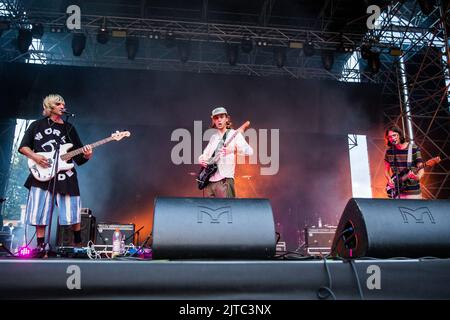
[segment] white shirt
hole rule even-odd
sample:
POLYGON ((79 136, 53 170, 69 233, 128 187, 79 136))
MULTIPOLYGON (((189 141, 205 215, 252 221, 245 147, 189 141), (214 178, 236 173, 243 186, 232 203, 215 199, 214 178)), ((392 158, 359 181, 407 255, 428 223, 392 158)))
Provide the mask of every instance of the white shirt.
MULTIPOLYGON (((227 134, 226 142, 228 144, 225 150, 225 156, 220 156, 218 163, 218 169, 214 175, 209 179, 212 182, 221 180, 224 178, 234 178, 235 169, 236 161, 236 153, 240 155, 246 155, 251 156, 253 153, 253 149, 246 141, 242 134, 238 132, 235 138, 229 143, 231 136, 237 131, 233 129, 230 129, 227 134)), ((210 159, 218 144, 222 139, 223 135, 218 132, 211 136, 210 140, 202 155, 201 154, 199 158, 199 162, 202 160, 206 160, 210 159)))

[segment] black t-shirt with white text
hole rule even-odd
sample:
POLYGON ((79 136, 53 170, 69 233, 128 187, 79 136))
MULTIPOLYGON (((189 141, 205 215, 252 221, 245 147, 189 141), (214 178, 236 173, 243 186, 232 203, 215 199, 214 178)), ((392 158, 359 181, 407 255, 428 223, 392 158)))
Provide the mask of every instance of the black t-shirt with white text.
MULTIPOLYGON (((56 150, 56 147, 62 144, 70 143, 74 145, 71 150, 77 149, 83 146, 81 141, 75 128, 72 124, 65 122, 61 124, 54 122, 49 118, 44 118, 31 123, 26 131, 19 147, 19 149, 26 146, 35 152, 50 152, 56 150)), ((50 181, 42 182, 35 179, 31 173, 24 184, 28 189, 32 186, 51 191, 53 190, 54 179, 57 178, 55 192, 62 194, 67 194, 73 196, 80 196, 76 170, 74 168, 69 170, 60 172, 50 181)), ((88 161, 83 156, 83 154, 79 154, 67 162, 74 161, 77 165, 81 165, 88 161)))

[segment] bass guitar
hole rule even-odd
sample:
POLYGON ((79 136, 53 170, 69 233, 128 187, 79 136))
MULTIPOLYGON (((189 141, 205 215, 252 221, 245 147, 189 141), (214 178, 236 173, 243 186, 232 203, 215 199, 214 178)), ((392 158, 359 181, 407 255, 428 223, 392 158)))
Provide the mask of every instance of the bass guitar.
MULTIPOLYGON (((83 147, 77 149, 72 151, 68 151, 74 146, 70 143, 60 145, 59 151, 59 156, 57 160, 55 160, 55 156, 56 150, 49 152, 37 152, 37 154, 41 155, 48 159, 49 167, 45 168, 40 166, 33 159, 28 159, 28 166, 30 171, 34 177, 38 180, 43 182, 51 180, 56 174, 62 171, 66 171, 72 169, 75 165, 72 163, 68 163, 67 161, 79 154, 83 153, 83 147), (58 164, 57 168, 57 172, 55 172, 56 163, 58 164)), ((113 141, 119 141, 123 138, 131 135, 129 131, 117 132, 112 134, 110 137, 103 139, 89 145, 93 148, 104 144, 113 141)))

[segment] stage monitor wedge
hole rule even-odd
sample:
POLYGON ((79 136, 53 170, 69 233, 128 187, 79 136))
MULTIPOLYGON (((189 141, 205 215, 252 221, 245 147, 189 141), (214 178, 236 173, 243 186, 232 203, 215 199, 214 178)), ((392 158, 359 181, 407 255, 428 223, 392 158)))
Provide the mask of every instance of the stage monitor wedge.
POLYGON ((159 197, 155 199, 153 233, 153 259, 160 259, 266 259, 274 257, 276 242, 274 220, 271 206, 268 199, 179 198, 159 197))
POLYGON ((351 198, 346 206, 337 228, 332 247, 332 255, 347 258, 369 257, 380 258, 406 257, 410 258, 433 257, 450 257, 450 200, 417 200, 367 199, 351 198))

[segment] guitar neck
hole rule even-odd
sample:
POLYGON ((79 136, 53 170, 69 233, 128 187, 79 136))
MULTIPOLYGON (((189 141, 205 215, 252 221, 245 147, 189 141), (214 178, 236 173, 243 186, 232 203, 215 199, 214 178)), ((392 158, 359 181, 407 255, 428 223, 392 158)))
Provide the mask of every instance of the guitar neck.
MULTIPOLYGON (((61 156, 61 159, 65 161, 66 161, 74 157, 75 156, 80 154, 83 153, 83 147, 76 149, 65 154, 61 156)), ((115 140, 111 137, 109 137, 104 139, 103 139, 91 144, 90 143, 91 148, 94 148, 109 142, 115 140)))

